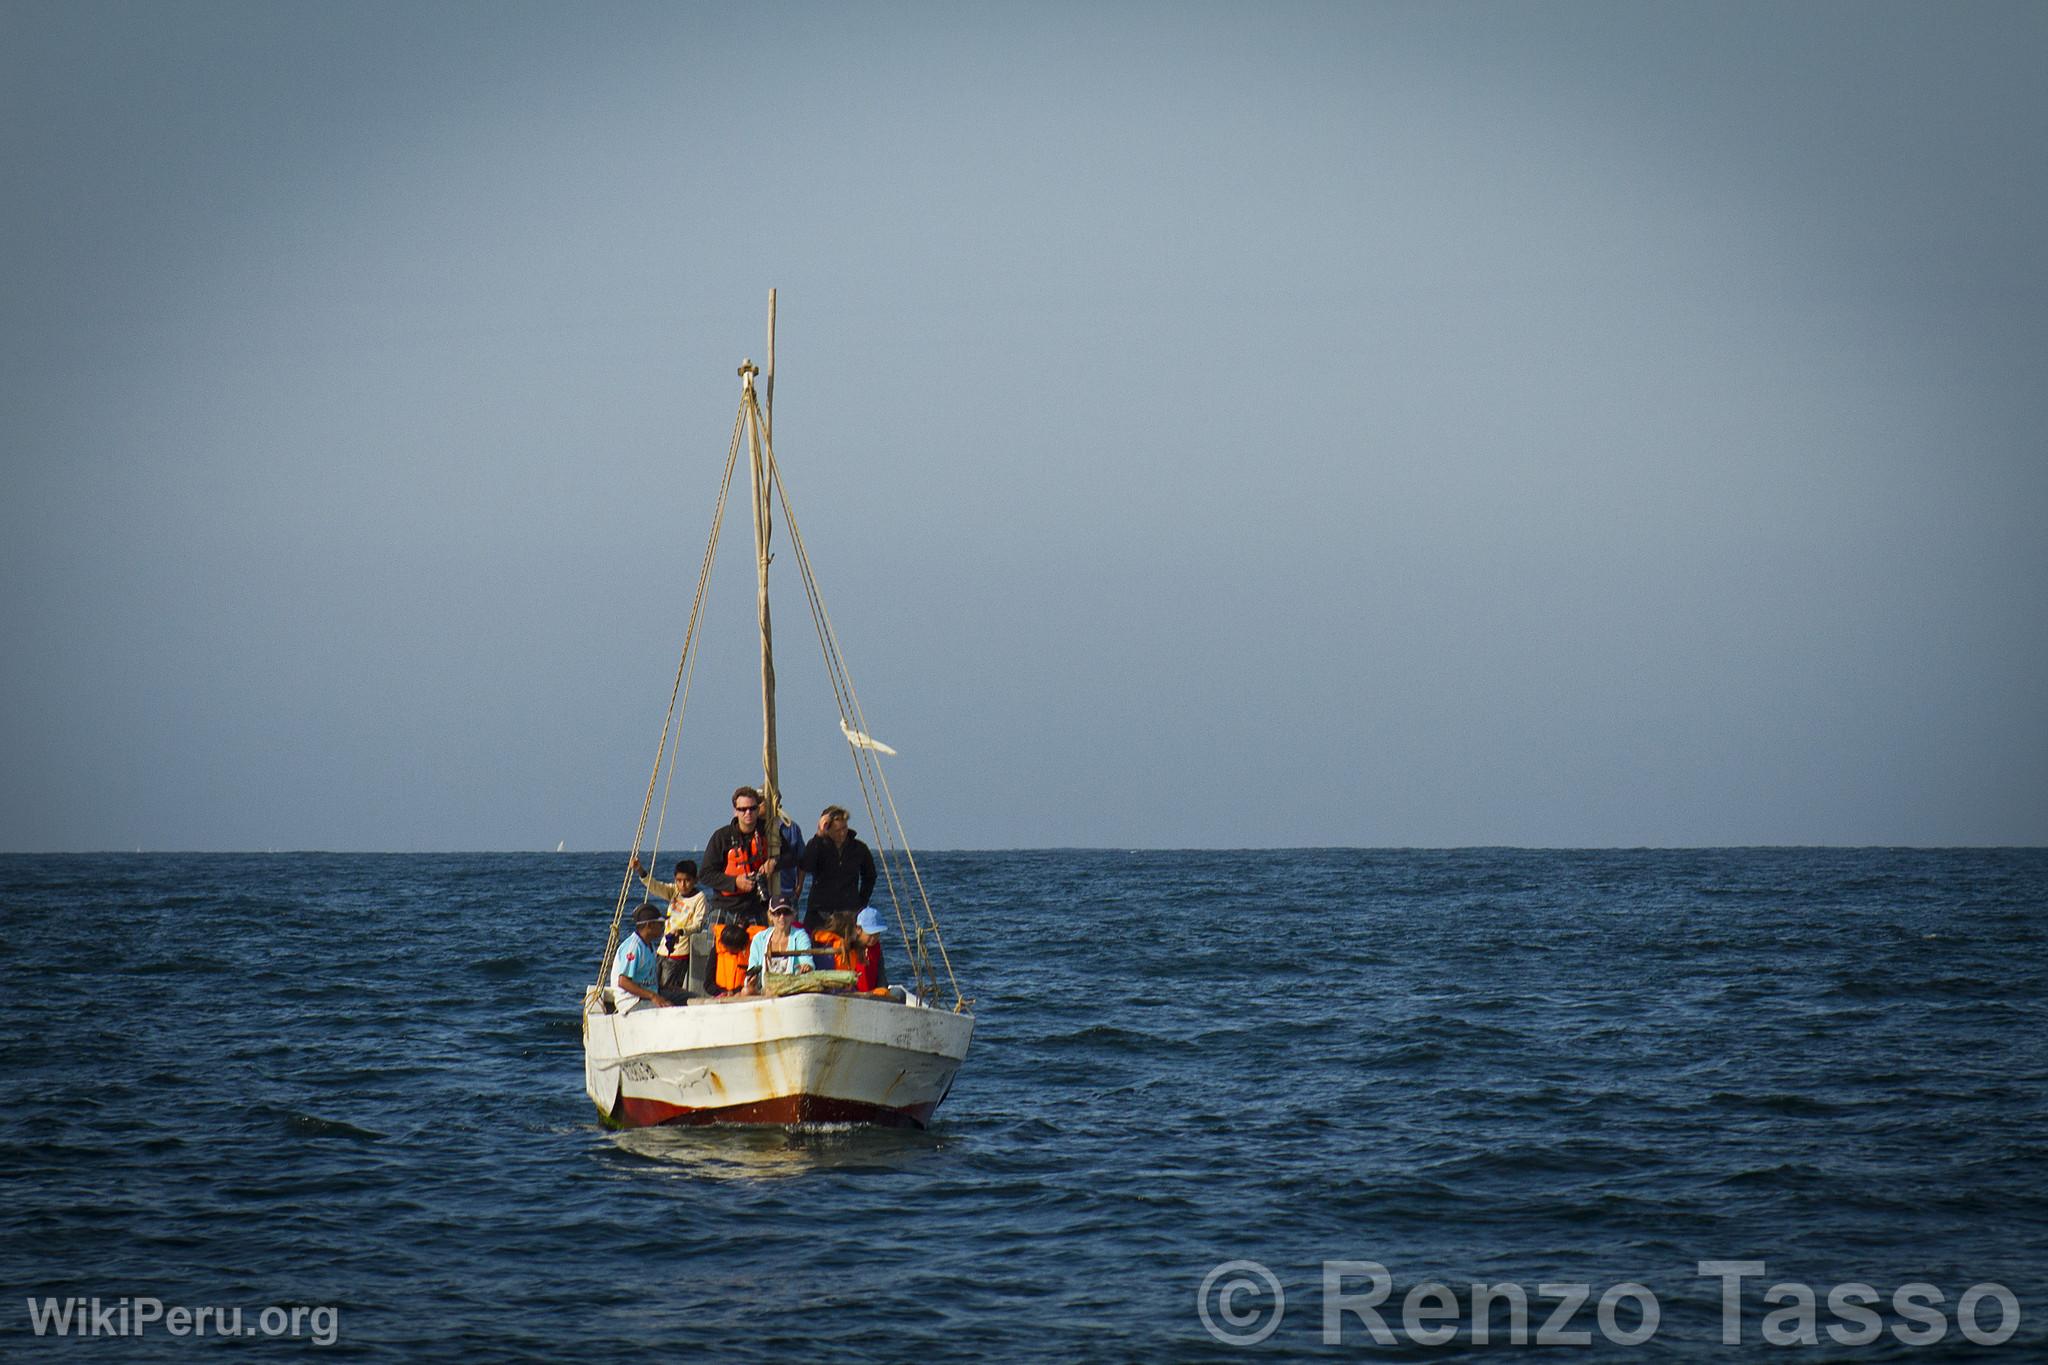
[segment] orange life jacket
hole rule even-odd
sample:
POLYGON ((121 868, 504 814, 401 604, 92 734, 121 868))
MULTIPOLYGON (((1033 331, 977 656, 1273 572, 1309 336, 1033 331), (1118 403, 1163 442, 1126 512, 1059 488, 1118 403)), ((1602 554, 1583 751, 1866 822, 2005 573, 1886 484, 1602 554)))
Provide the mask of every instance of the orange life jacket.
POLYGON ((821 930, 811 935, 813 945, 822 950, 830 950, 834 955, 834 969, 848 971, 853 970, 851 953, 837 935, 828 930, 821 930))
POLYGON ((744 875, 753 878, 766 859, 764 830, 757 828, 754 833, 743 842, 736 841, 727 849, 725 875, 731 879, 744 875))
POLYGON ((722 994, 728 994, 739 989, 744 980, 745 959, 732 953, 721 943, 717 946, 714 979, 714 986, 722 994))
POLYGON ((735 952, 727 948, 721 939, 716 946, 716 957, 714 975, 714 988, 724 995, 737 991, 744 984, 753 935, 767 931, 762 926, 749 927, 749 948, 735 952))

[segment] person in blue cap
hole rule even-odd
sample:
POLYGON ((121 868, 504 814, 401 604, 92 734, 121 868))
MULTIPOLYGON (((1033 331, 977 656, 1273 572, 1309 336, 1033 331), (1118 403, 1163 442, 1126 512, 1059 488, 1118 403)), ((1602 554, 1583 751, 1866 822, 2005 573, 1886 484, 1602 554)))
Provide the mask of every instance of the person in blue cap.
POLYGON ((886 931, 886 925, 879 911, 871 906, 861 909, 855 919, 852 937, 853 959, 857 978, 856 989, 866 992, 886 987, 888 983, 883 961, 882 937, 886 931))

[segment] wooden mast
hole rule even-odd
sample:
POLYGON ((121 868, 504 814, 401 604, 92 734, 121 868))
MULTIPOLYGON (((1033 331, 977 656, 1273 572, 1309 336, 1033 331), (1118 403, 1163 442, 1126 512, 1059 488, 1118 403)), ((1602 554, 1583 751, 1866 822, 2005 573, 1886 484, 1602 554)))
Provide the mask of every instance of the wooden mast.
POLYGON ((750 453, 757 569, 757 600, 760 631, 763 726, 763 817, 768 857, 779 857, 781 815, 775 705, 775 681, 768 579, 772 539, 771 479, 765 455, 771 446, 774 356, 775 293, 771 289, 769 298, 767 368, 765 373, 766 413, 754 395, 751 361, 743 369, 749 415, 750 453))

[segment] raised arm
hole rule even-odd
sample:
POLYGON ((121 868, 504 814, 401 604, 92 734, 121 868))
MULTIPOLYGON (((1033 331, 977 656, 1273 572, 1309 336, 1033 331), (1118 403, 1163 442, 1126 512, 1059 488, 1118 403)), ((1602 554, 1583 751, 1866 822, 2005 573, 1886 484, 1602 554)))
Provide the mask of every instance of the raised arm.
POLYGON ((654 879, 637 857, 633 861, 632 870, 649 894, 664 901, 672 901, 675 895, 675 888, 673 882, 665 882, 654 879))

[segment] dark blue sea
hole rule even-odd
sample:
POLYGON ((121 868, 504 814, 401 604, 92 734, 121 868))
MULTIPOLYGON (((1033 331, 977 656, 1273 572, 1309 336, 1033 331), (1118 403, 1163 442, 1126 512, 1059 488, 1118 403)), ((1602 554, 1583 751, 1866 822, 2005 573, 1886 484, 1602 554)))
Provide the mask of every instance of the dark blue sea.
POLYGON ((251 1355, 440 1360, 591 1358, 1154 1361, 1541 1354, 1541 1330, 1612 1359, 2048 1359, 2048 851, 1769 850, 954 853, 921 859, 979 1025, 966 1067, 931 1131, 604 1131, 582 1089, 577 1003, 596 972, 623 855, 0 856, 0 1356, 166 1360, 219 1349, 234 1309, 251 1355))

